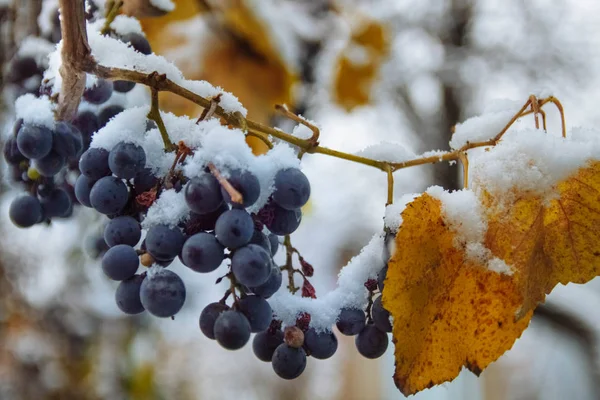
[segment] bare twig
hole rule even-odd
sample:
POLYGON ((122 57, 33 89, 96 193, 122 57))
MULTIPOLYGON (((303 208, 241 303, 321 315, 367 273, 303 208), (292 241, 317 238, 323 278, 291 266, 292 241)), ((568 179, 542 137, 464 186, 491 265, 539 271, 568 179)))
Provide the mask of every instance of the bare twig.
POLYGON ((220 172, 213 163, 208 163, 208 167, 210 171, 217 180, 221 185, 225 191, 229 194, 233 203, 243 204, 243 197, 241 193, 231 185, 231 184, 220 172))

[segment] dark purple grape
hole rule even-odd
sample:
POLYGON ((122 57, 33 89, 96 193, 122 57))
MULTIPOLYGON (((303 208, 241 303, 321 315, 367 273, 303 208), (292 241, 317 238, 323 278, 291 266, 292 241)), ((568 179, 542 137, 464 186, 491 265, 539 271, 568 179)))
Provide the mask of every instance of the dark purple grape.
POLYGON ((137 51, 143 54, 147 55, 152 54, 151 46, 146 38, 140 34, 136 33, 129 33, 122 36, 121 39, 123 42, 128 43, 137 51))
POLYGON ((272 209, 273 215, 272 220, 267 224, 267 228, 275 235, 282 236, 293 233, 299 226, 302 219, 302 214, 299 209, 293 210, 287 210, 282 208, 275 204, 268 205, 272 209))
POLYGON ((115 116, 125 110, 124 109, 124 108, 118 105, 110 105, 105 107, 100 111, 98 115, 98 119, 99 127, 103 127, 115 116))
POLYGON ((37 171, 43 176, 47 177, 51 177, 57 174, 65 165, 65 158, 53 150, 49 154, 39 159, 35 160, 34 166, 37 171))
POLYGON ((313 328, 309 328, 305 333, 304 340, 304 345, 309 352, 310 355, 318 359, 328 359, 336 352, 338 345, 337 338, 332 331, 318 332, 313 328))
POLYGON ((362 331, 366 324, 365 312, 363 310, 354 308, 345 308, 341 310, 336 326, 342 334, 350 336, 356 335, 362 331))
POLYGON ((271 259, 269 254, 262 247, 252 244, 250 244, 235 251, 231 261, 231 269, 237 280, 240 284, 250 287, 258 286, 264 284, 268 279, 271 273, 271 259))
POLYGON ((273 201, 283 208, 289 210, 299 209, 306 204, 310 196, 310 184, 307 177, 298 168, 288 168, 277 172, 274 182, 274 186, 275 190, 272 194, 273 201))
POLYGON ((263 298, 269 298, 278 291, 281 286, 282 282, 282 275, 281 271, 278 266, 273 266, 270 273, 269 277, 266 282, 261 285, 254 287, 249 287, 249 290, 253 293, 263 298))
POLYGON ((174 259, 180 252, 184 243, 184 237, 181 231, 177 228, 171 228, 165 225, 157 225, 150 228, 147 233, 145 241, 146 249, 151 256, 156 260, 161 261, 169 261, 174 259))
POLYGON ((291 347, 284 343, 277 347, 272 356, 272 365, 275 372, 278 376, 284 379, 294 379, 301 375, 306 366, 306 354, 303 348, 297 348, 291 347))
POLYGON ((45 217, 49 218, 54 217, 62 217, 66 215, 69 211, 72 204, 71 199, 69 195, 65 190, 61 189, 53 189, 48 195, 41 198, 41 203, 43 211, 45 217))
POLYGON ((256 334, 253 340, 253 351, 257 358, 263 361, 268 362, 272 361, 273 355, 277 347, 283 343, 284 336, 282 330, 275 330, 267 329, 267 330, 260 332, 256 334))
POLYGON ((259 230, 254 230, 253 236, 249 242, 249 244, 254 244, 258 245, 263 248, 270 254, 271 252, 271 247, 269 238, 259 230))
POLYGON ((126 93, 130 91, 135 87, 136 83, 134 82, 122 80, 117 80, 113 82, 114 90, 121 93, 126 93))
MULTIPOLYGON (((232 186, 243 196, 243 203, 242 205, 245 209, 255 203, 260 194, 260 183, 255 175, 248 171, 232 170, 228 178, 227 179, 232 186)), ((232 204, 231 198, 225 189, 221 187, 222 198, 228 203, 232 204)))
POLYGON ((223 198, 221 194, 221 187, 218 181, 212 174, 205 173, 196 178, 191 179, 185 188, 185 198, 189 208, 194 212, 200 214, 207 214, 213 212, 219 208, 223 202, 223 198))
POLYGON ((90 204, 99 212, 108 215, 118 214, 125 206, 128 200, 128 193, 127 186, 119 179, 109 176, 105 176, 97 181, 93 186, 90 193, 90 204))
POLYGON ((4 157, 8 164, 18 165, 22 162, 28 159, 19 151, 16 138, 10 136, 5 143, 4 150, 4 157))
POLYGON ((134 182, 135 192, 139 194, 143 193, 155 187, 158 183, 158 179, 152 172, 151 168, 145 168, 138 172, 134 178, 134 182))
POLYGON ((383 292, 384 287, 384 283, 387 275, 388 266, 386 265, 378 274, 377 278, 378 282, 378 288, 380 292, 383 292))
POLYGON ((76 198, 78 202, 86 207, 92 207, 90 200, 90 193, 92 188, 96 181, 93 180, 84 175, 80 175, 77 179, 75 185, 75 192, 76 198))
POLYGON ((84 144, 84 148, 88 148, 91 141, 92 136, 100 127, 99 123, 98 118, 92 111, 80 111, 76 117, 73 121, 73 125, 77 127, 79 130, 81 132, 84 144))
POLYGON ((390 315, 388 311, 383 308, 382 301, 382 296, 379 296, 374 302, 371 309, 371 313, 373 321, 377 328, 384 332, 392 332, 392 325, 390 321, 390 315))
POLYGON ((221 203, 223 204, 215 211, 211 213, 207 214, 198 214, 191 212, 189 220, 185 224, 185 233, 188 235, 192 235, 199 232, 204 231, 209 231, 215 229, 216 222, 221 215, 225 212, 229 210, 229 206, 225 203, 221 203))
POLYGON ((218 219, 215 226, 215 234, 220 243, 229 248, 234 249, 246 245, 250 240, 254 231, 254 223, 251 216, 246 211, 238 209, 233 209, 223 213, 218 219))
POLYGON ((20 152, 26 157, 32 159, 39 159, 49 154, 52 148, 52 131, 45 127, 25 123, 22 126, 17 135, 17 145, 20 152))
POLYGON ((111 171, 108 164, 109 153, 106 149, 98 148, 90 148, 82 154, 79 163, 79 168, 82 174, 94 180, 97 180, 103 177, 111 175, 111 171))
POLYGON ((270 240, 271 251, 271 255, 274 256, 275 256, 278 250, 279 246, 279 241, 278 236, 272 233, 271 232, 268 236, 269 242, 270 240))
POLYGON ((60 121, 56 123, 56 125, 53 131, 53 146, 52 144, 53 151, 60 155, 66 159, 72 159, 80 155, 83 149, 83 140, 81 132, 72 124, 60 121))
POLYGON ((120 244, 110 248, 104 255, 102 259, 102 268, 105 274, 110 278, 114 280, 120 281, 131 278, 137 271, 139 264, 139 257, 133 247, 124 244, 120 244))
POLYGON ((238 304, 239 310, 247 317, 251 327, 251 332, 255 333, 266 330, 269 326, 273 318, 272 310, 268 302, 259 296, 249 295, 239 299, 238 304))
POLYGON ((121 244, 125 244, 131 246, 135 246, 139 241, 141 237, 141 227, 138 221, 129 216, 122 216, 112 219, 106 226, 104 232, 104 238, 107 244, 112 247, 113 246, 121 244))
POLYGON ((102 79, 98 79, 92 88, 87 88, 84 92, 83 97, 86 101, 90 103, 99 105, 105 103, 111 97, 113 90, 113 85, 110 81, 102 79))
POLYGON ((224 258, 224 247, 218 242, 213 234, 205 233, 201 232, 190 237, 186 240, 181 251, 181 258, 184 265, 197 272, 201 272, 205 273, 213 271, 219 267, 224 258))
POLYGON ((20 83, 36 75, 41 74, 41 70, 38 66, 34 58, 29 56, 24 57, 18 57, 12 60, 9 66, 6 76, 6 82, 15 84, 20 83))
POLYGON ((9 210, 9 216, 14 225, 23 228, 30 227, 42 220, 43 216, 42 207, 39 200, 35 197, 30 195, 23 195, 16 198, 11 202, 9 210))
POLYGON ((166 269, 162 268, 153 274, 149 274, 142 283, 140 293, 141 303, 148 312, 157 317, 171 317, 181 310, 185 301, 186 295, 185 285, 179 276, 173 272, 166 269))
POLYGON ((210 339, 215 339, 214 330, 215 323, 220 314, 225 311, 229 310, 229 308, 226 304, 215 302, 207 305, 203 310, 199 318, 199 323, 200 329, 204 335, 210 339))
POLYGON ((356 336, 355 341, 356 348, 361 355, 367 358, 372 359, 378 358, 384 354, 389 344, 389 340, 386 333, 378 329, 375 325, 370 323, 356 336))
POLYGON ((223 347, 229 350, 236 350, 242 348, 248 341, 250 337, 251 331, 250 323, 244 314, 238 311, 232 310, 228 310, 221 313, 216 319, 214 327, 214 335, 217 342, 223 347))
POLYGON ((127 314, 133 315, 141 313, 145 310, 140 299, 140 293, 141 285, 144 280, 146 275, 135 275, 128 279, 121 281, 118 286, 115 295, 116 303, 120 310, 127 314))
POLYGON ((131 179, 135 177, 137 173, 142 171, 144 169, 146 162, 146 155, 142 147, 136 145, 131 143, 120 142, 110 151, 108 161, 109 167, 113 174, 122 179, 131 179))

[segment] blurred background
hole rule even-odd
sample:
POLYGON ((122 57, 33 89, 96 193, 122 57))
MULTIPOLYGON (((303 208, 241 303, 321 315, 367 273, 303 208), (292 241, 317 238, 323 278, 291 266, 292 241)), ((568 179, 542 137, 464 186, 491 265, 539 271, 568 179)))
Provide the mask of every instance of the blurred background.
MULTIPOLYGON (((377 144, 405 146, 414 153, 447 148, 453 125, 477 114, 498 98, 525 102, 529 94, 554 95, 564 103, 568 126, 597 126, 600 121, 597 105, 600 100, 600 3, 595 0, 175 0, 175 11, 161 16, 147 0, 127 0, 125 11, 138 16, 154 51, 175 63, 188 78, 206 80, 238 96, 252 119, 291 131, 294 125, 274 113, 273 105, 282 103, 320 125, 322 145, 355 153, 377 144)), ((77 208, 72 218, 24 230, 13 227, 7 216, 8 203, 18 192, 3 178, 0 207, 0 399, 403 399, 393 384, 393 347, 380 360, 366 360, 355 351, 353 339, 339 335, 340 349, 329 361, 310 360, 303 376, 291 382, 278 379, 269 365, 254 358, 250 346, 232 353, 202 335, 196 323, 203 306, 219 299, 223 289, 213 284, 219 273, 200 275, 173 263, 188 287, 188 300, 176 320, 161 320, 147 316, 123 316, 114 303, 115 284, 103 276, 96 256, 104 250, 98 240, 104 221, 94 213, 77 208)), ((466 370, 454 381, 413 396, 416 400, 443 399, 527 400, 600 399, 600 279, 587 284, 559 286, 537 311, 529 328, 511 349, 478 378, 466 370)), ((385 175, 369 168, 318 155, 308 155, 302 162, 314 190, 301 228, 291 236, 294 244, 315 268, 314 284, 319 296, 334 287, 338 271, 382 228, 386 188, 385 175)), ((9 133, 14 122, 13 104, 17 95, 38 91, 47 56, 60 38, 55 0, 0 0, 0 130, 9 133), (10 76, 11 65, 23 54, 34 55, 38 66, 24 77, 10 76)), ((396 177, 395 195, 421 191, 434 183, 452 189, 461 187, 459 168, 442 164, 401 171, 396 177)), ((201 111, 194 104, 169 96, 160 103, 175 114, 199 115, 201 111)), ((548 112, 549 132, 556 135, 560 128, 558 116, 551 108, 548 112)), ((88 0, 89 5, 104 13, 105 0, 88 0)), ((148 95, 143 88, 137 87, 140 99, 148 95)), ((10 173, 2 163, 3 177, 10 173)), ((251 143, 258 153, 261 143, 251 143)))

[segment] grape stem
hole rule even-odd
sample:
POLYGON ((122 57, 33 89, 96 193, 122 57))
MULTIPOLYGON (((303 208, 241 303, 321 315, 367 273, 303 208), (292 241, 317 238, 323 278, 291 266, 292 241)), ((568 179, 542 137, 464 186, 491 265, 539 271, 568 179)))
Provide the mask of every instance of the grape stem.
POLYGON ((298 251, 292 246, 291 241, 290 235, 285 235, 283 244, 286 250, 286 261, 285 265, 280 268, 283 271, 287 271, 288 277, 288 290, 294 295, 299 289, 299 288, 295 286, 293 275, 294 275, 293 258, 293 254, 298 251))
POLYGON ((108 4, 105 23, 104 23, 103 27, 100 32, 103 36, 111 32, 111 28, 110 26, 118 14, 120 10, 124 3, 123 0, 109 0, 108 4))
MULTIPOLYGON (((147 117, 155 122, 159 130, 162 139, 164 144, 165 151, 172 152, 177 150, 177 146, 172 143, 170 139, 164 123, 160 114, 159 101, 159 91, 153 88, 152 87, 151 94, 151 108, 147 116, 147 117)), ((156 73, 152 73, 153 77, 157 80, 166 79, 166 75, 160 75, 156 73)))
POLYGON ((243 197, 241 193, 236 189, 231 184, 220 172, 211 161, 208 165, 209 170, 223 188, 229 195, 233 203, 243 204, 243 197))

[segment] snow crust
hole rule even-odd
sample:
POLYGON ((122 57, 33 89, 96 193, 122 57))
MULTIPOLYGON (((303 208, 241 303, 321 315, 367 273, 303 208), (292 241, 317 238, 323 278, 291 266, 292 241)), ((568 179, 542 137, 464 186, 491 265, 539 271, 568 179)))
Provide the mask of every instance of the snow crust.
POLYGON ((360 156, 370 158, 380 161, 397 162, 404 162, 416 158, 416 154, 408 148, 403 143, 382 142, 377 144, 371 145, 360 151, 354 154, 360 156))
POLYGON ((331 330, 336 321, 340 311, 343 307, 358 308, 365 308, 367 301, 367 291, 363 284, 368 280, 376 278, 377 274, 384 266, 386 261, 383 257, 384 251, 384 234, 377 234, 371 240, 341 271, 338 277, 337 288, 316 299, 297 297, 285 290, 280 290, 268 300, 277 318, 281 319, 285 325, 294 325, 297 317, 302 311, 311 314, 311 321, 310 326, 319 331, 331 330))
POLYGON ((150 3, 154 6, 164 11, 170 12, 174 10, 175 8, 175 4, 170 0, 150 0, 150 3))
POLYGON ((138 19, 124 15, 117 15, 113 21, 110 26, 118 35, 125 35, 130 33, 134 33, 144 35, 141 24, 138 19))
POLYGON ((53 129, 55 125, 54 116, 54 105, 47 96, 42 96, 38 98, 31 94, 26 94, 17 98, 15 105, 15 110, 17 119, 22 118, 24 121, 35 125, 44 126, 50 129, 53 129))
POLYGON ((27 36, 21 43, 18 49, 17 53, 19 57, 31 57, 35 59, 38 66, 47 66, 48 60, 48 54, 55 50, 55 45, 44 39, 39 37, 33 36, 27 36))
POLYGON ((178 223, 186 218, 189 214, 190 210, 186 203, 183 189, 178 194, 174 188, 161 192, 160 196, 149 209, 146 217, 142 222, 142 227, 146 229, 154 225, 161 224, 167 225, 174 228, 178 223))
POLYGON ((386 206, 384 220, 386 227, 391 229, 391 231, 395 232, 399 229, 403 222, 402 213, 405 209, 407 204, 411 202, 422 194, 410 193, 412 194, 406 194, 399 198, 400 199, 395 200, 393 204, 386 206))

